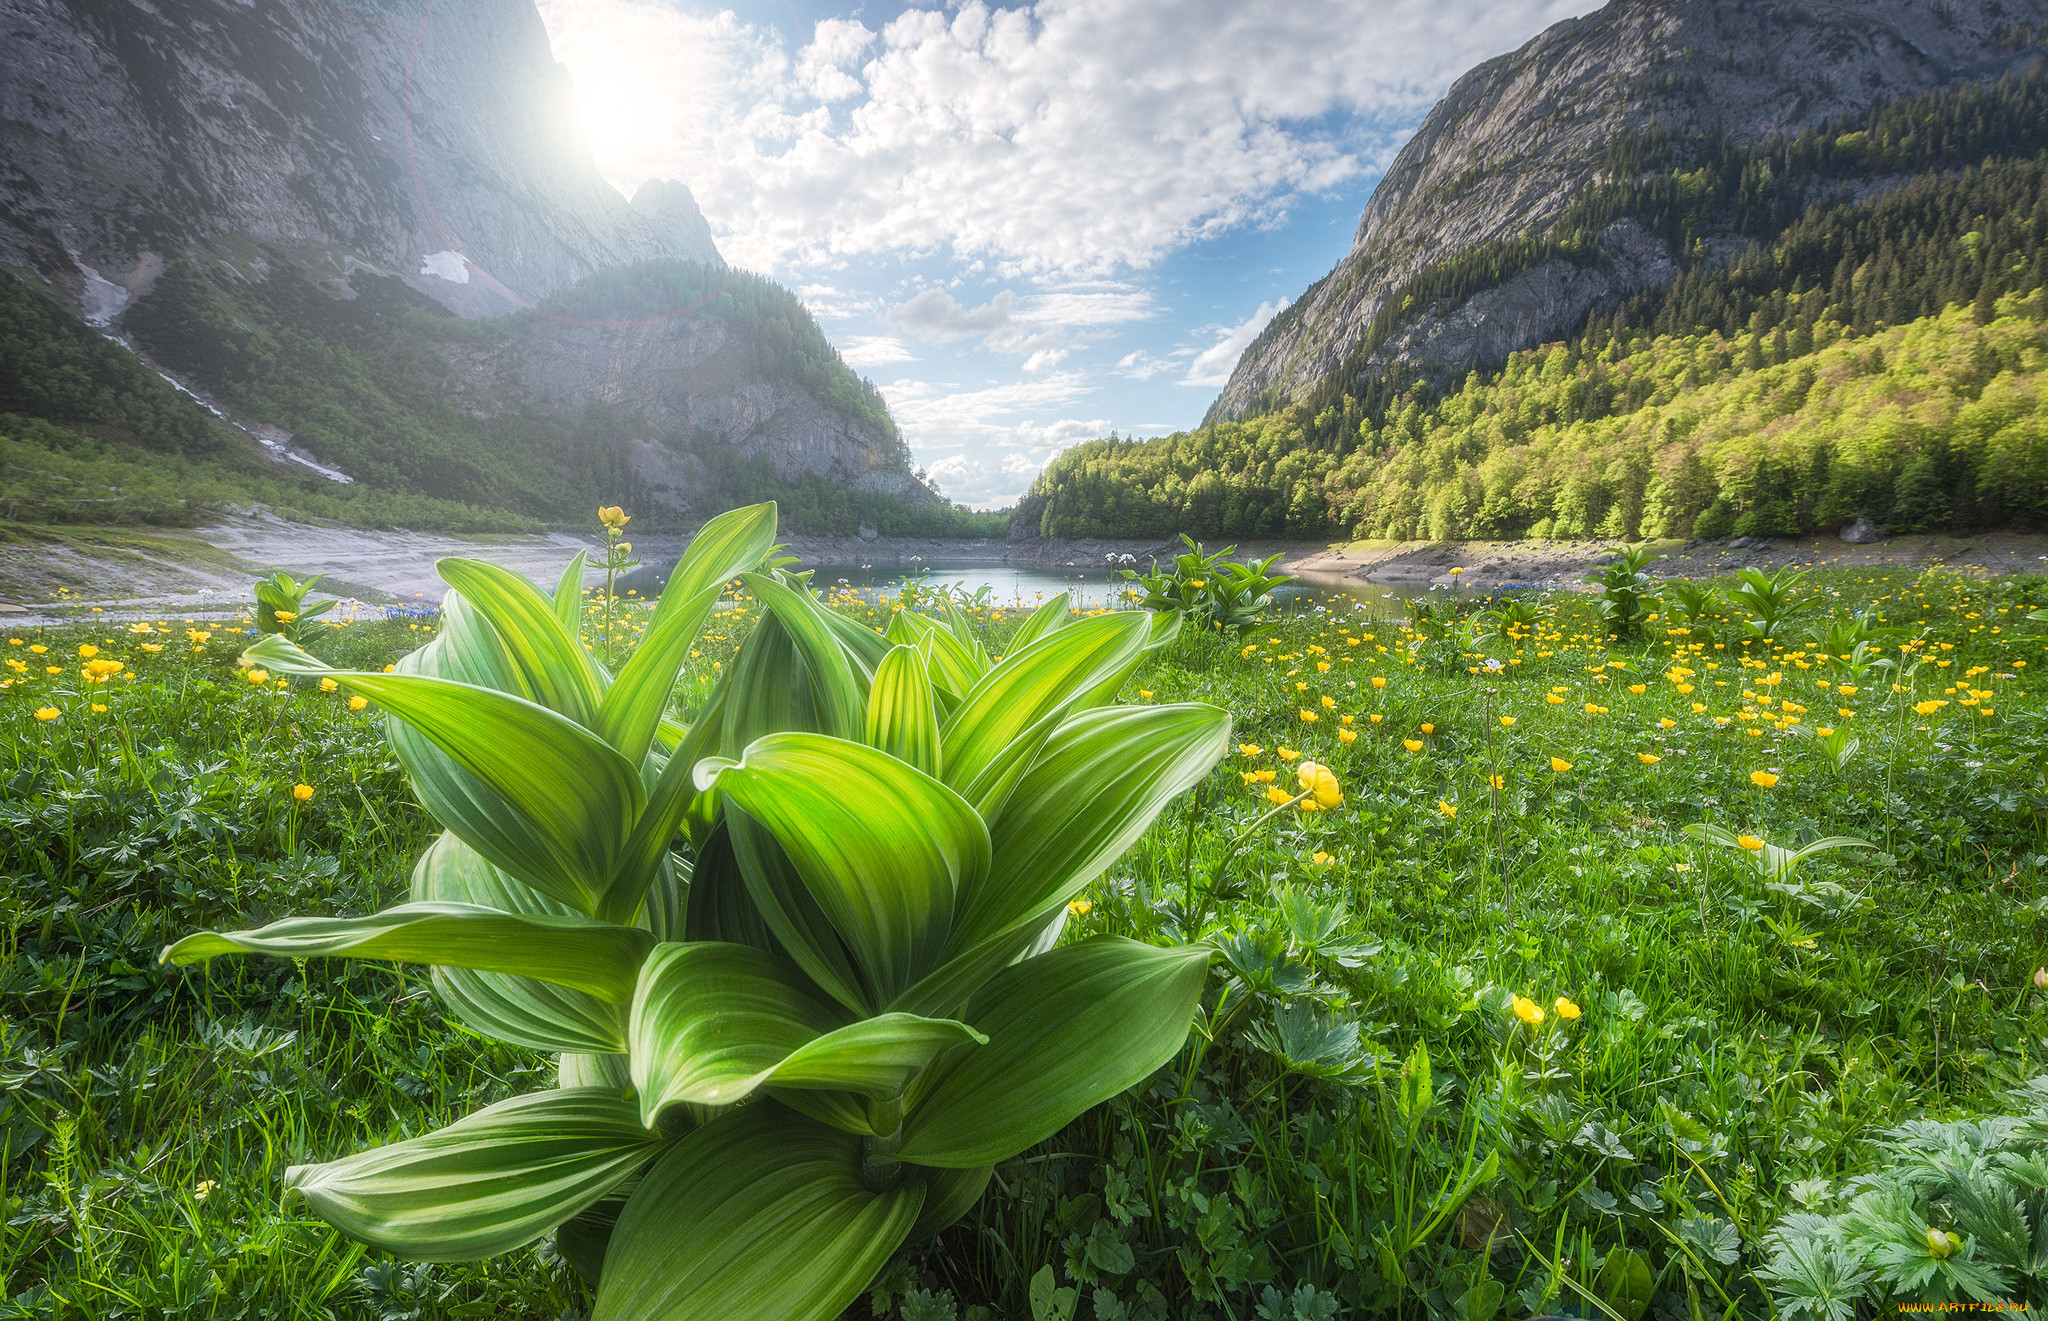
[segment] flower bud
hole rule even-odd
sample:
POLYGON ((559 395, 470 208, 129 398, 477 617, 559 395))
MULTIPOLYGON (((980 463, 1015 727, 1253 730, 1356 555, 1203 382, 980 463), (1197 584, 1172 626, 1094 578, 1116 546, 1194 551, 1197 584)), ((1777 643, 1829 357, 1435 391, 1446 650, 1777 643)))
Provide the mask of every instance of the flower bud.
POLYGON ((2037 989, 2048 990, 2048 967, 2037 968, 2033 976, 2033 982, 2037 989))
POLYGON ((1926 1236, 1930 1255, 1937 1259, 1945 1259, 1953 1255, 1960 1246, 1959 1237, 1931 1227, 1926 1232, 1926 1236))

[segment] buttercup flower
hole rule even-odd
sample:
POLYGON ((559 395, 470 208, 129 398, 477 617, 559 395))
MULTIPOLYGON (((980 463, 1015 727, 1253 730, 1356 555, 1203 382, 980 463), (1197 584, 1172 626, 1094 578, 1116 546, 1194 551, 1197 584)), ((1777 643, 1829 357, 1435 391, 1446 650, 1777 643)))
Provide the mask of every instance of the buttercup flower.
POLYGON ((1283 747, 1276 747, 1276 754, 1284 761, 1295 761, 1301 754, 1297 751, 1283 747))
POLYGON ((1524 1023, 1532 1027, 1539 1025, 1544 1021, 1545 1012, 1541 1006, 1532 1000, 1518 995, 1514 997, 1511 1007, 1514 1015, 1524 1023))
POLYGON ((354 695, 349 699, 348 706, 351 711, 359 712, 365 709, 368 704, 367 699, 360 695, 354 695))
POLYGON ((1355 730, 1348 728, 1342 728, 1337 731, 1337 737, 1342 744, 1350 744, 1355 742, 1358 736, 1355 730))
POLYGON ((1076 899, 1069 902, 1067 906, 1068 912, 1075 916, 1084 916, 1092 910, 1092 901, 1085 899, 1076 899))
POLYGON ((47 723, 58 719, 61 713, 57 708, 46 706, 35 710, 34 715, 37 720, 47 723))
POLYGON ((1554 773, 1562 774, 1572 769, 1574 764, 1559 757, 1553 756, 1550 760, 1550 767, 1554 773))
POLYGON ((1760 788, 1769 789, 1779 782, 1779 777, 1771 772, 1760 770, 1752 772, 1749 778, 1760 788))
POLYGON ((270 677, 268 671, 258 668, 252 668, 245 672, 245 676, 252 685, 260 685, 266 683, 270 677))
POLYGON ((301 802, 309 801, 315 795, 312 786, 302 783, 294 784, 292 791, 294 799, 301 802))
POLYGON ((1754 852, 1761 851, 1766 845, 1761 838, 1750 835, 1739 835, 1736 842, 1746 850, 1754 852))
POLYGON ((1455 819, 1458 812, 1458 806, 1444 799, 1440 799, 1437 805, 1438 811, 1447 818, 1455 819))
POLYGON ((1517 717, 1508 715, 1499 716, 1499 722, 1504 728, 1511 727, 1516 723, 1517 717))
POLYGON ((1248 757, 1255 757, 1261 754, 1263 750, 1260 745, 1252 744, 1240 744, 1239 750, 1242 755, 1248 757))
POLYGON ((607 528, 614 531, 620 531, 631 518, 619 506, 599 507, 598 514, 599 521, 607 528))
POLYGON ((1419 752, 1423 749, 1424 745, 1422 741, 1410 738, 1412 739, 1404 739, 1403 744, 1406 749, 1412 753, 1419 752))
POLYGON ((1658 763, 1662 759, 1658 755, 1645 752, 1638 752, 1638 757, 1641 762, 1646 765, 1653 765, 1658 763))
POLYGON ((1332 809, 1342 804, 1343 798, 1340 785, 1333 772, 1319 762, 1304 761, 1297 771, 1297 778, 1302 790, 1311 793, 1312 797, 1302 805, 1306 808, 1311 802, 1320 809, 1332 809))
POLYGON ((1555 1001, 1553 1007, 1555 1014, 1562 1020, 1575 1020, 1581 1017, 1582 1011, 1580 1007, 1566 997, 1560 996, 1555 1001))

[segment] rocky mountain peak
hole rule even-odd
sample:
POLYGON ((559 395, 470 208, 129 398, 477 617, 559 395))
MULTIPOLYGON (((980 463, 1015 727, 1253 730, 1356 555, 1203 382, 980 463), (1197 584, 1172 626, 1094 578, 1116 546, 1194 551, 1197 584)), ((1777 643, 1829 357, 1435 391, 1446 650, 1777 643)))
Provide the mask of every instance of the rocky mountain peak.
MULTIPOLYGON (((1965 80, 1989 80, 2042 57, 2036 41, 2048 7, 2038 0, 1866 0, 1616 0, 1592 14, 1555 24, 1515 51, 1479 65, 1455 82, 1374 189, 1346 258, 1272 323, 1241 359, 1210 417, 1240 417, 1296 398, 1345 362, 1372 326, 1404 311, 1388 302, 1416 274, 1483 245, 1538 235, 1597 182, 1608 147, 1621 135, 1656 128, 1679 134, 1711 132, 1751 144, 1866 113, 1884 101, 1965 80)), ((1676 256, 1622 223, 1600 237, 1600 262, 1545 264, 1449 307, 1418 312, 1374 351, 1368 373, 1422 365, 1447 376, 1578 327, 1591 310, 1673 277, 1676 256)))

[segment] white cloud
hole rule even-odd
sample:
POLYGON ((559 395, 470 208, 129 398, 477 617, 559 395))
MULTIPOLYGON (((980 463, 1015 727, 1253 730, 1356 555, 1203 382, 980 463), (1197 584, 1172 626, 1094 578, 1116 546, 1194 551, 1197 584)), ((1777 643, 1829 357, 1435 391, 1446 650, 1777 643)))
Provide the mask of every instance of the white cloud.
POLYGON ((1112 424, 1107 418, 1071 416, 1070 409, 1097 389, 1080 374, 1069 370, 1034 379, 970 389, 916 381, 899 381, 882 389, 907 441, 949 498, 987 509, 1013 504, 1048 460, 1069 445, 1107 434, 1112 424))
POLYGON ((1127 354, 1117 362, 1115 370, 1119 375, 1135 380, 1144 381, 1174 369, 1175 364, 1168 360, 1159 358, 1140 348, 1127 354))
POLYGON ((851 336, 840 345, 841 357, 849 367, 861 368, 920 361, 901 341, 889 336, 851 336))
POLYGON ((1241 225, 1274 222, 1297 195, 1327 191, 1370 171, 1396 144, 1394 124, 1411 122, 1459 71, 1589 4, 1587 0, 1388 0, 1364 12, 1351 0, 1047 0, 1028 8, 991 8, 981 0, 903 12, 873 31, 852 20, 826 19, 794 56, 774 30, 745 24, 730 11, 694 14, 655 0, 540 0, 558 57, 572 69, 600 168, 625 189, 653 176, 688 180, 732 261, 769 271, 882 252, 988 261, 1009 275, 1098 274, 1143 267, 1183 244, 1241 225))
POLYGON ((920 338, 939 343, 948 343, 979 335, 984 336, 1003 330, 1010 325, 1014 295, 1008 290, 1000 291, 988 302, 977 308, 967 308, 942 289, 928 289, 884 314, 884 321, 900 326, 920 338))
POLYGON ((1290 300, 1283 298, 1275 302, 1263 302, 1249 318, 1235 326, 1224 328, 1218 342, 1196 354, 1179 385, 1216 388, 1225 385, 1240 356, 1266 326, 1289 305, 1290 300))

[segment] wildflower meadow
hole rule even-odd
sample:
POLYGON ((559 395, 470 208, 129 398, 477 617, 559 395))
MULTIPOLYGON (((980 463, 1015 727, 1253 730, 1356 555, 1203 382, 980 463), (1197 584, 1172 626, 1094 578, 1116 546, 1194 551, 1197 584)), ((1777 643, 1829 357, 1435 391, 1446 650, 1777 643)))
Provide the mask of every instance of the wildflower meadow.
MULTIPOLYGON (((919 1321, 1579 1317, 1871 1317, 1903 1303, 2048 1299, 2048 860, 2046 579, 1870 569, 1679 585, 1628 575, 1625 619, 1600 594, 1511 592, 1423 603, 1307 595, 1189 628, 1188 611, 824 588, 756 551, 711 562, 693 627, 663 598, 615 597, 627 514, 606 509, 605 585, 516 614, 547 591, 450 575, 467 605, 340 619, 290 579, 243 619, 92 619, 1 634, 0 1317, 396 1317, 839 1316, 919 1321), (484 904, 478 875, 513 877, 528 855, 478 842, 461 903, 429 882, 483 828, 394 726, 429 729, 453 663, 491 640, 500 682, 555 729, 548 683, 583 664, 519 646, 556 630, 589 660, 591 709, 623 771, 617 851, 692 772, 640 881, 677 908, 534 876, 547 902, 484 904), (407 1201, 363 1161, 436 1139, 471 1165, 410 1167, 424 1183, 482 1181, 449 1203, 407 1201), (388 924, 497 914, 499 953, 456 954, 388 924), (569 1141, 587 1128, 610 1145, 562 1148, 540 1193, 499 1170, 506 1142, 569 1141), (810 889, 848 875, 846 907, 760 904, 775 858, 810 889), (554 1096, 587 1108, 522 1135, 516 1115, 554 1096), (923 907, 861 903, 933 875, 923 907), (568 1014, 592 1044, 557 1045, 568 1014), (500 1146, 458 1147, 491 1122, 500 1146)), ((514 777, 452 725, 434 755, 515 802, 514 777)), ((535 743, 519 775, 575 768, 535 743)))

